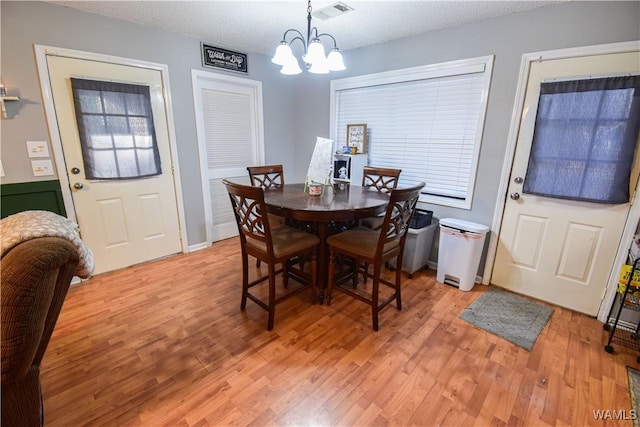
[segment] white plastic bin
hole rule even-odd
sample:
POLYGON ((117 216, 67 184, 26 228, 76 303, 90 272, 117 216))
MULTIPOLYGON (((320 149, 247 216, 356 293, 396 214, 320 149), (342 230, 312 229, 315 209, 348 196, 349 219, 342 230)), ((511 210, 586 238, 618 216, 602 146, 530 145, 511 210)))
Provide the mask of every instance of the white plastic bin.
POLYGON ((467 221, 451 218, 440 219, 440 236, 438 252, 437 281, 443 283, 457 285, 460 290, 469 291, 473 288, 479 265, 486 235, 489 230, 487 226, 467 221))

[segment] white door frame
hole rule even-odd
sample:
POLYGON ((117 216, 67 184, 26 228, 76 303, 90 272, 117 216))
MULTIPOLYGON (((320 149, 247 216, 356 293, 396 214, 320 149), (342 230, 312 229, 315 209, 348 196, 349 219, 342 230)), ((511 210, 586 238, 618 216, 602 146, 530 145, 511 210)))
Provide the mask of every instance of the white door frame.
POLYGON ((175 192, 182 250, 185 254, 189 252, 186 231, 183 199, 182 195, 176 143, 176 137, 172 107, 171 94, 169 87, 168 65, 76 50, 34 44, 34 48, 39 79, 42 92, 46 119, 50 135, 52 149, 54 154, 54 161, 61 188, 64 205, 68 218, 75 222, 77 220, 63 149, 56 117, 55 109, 46 57, 49 55, 65 57, 76 59, 102 62, 120 65, 142 68, 159 71, 162 77, 170 151, 171 155, 174 192, 175 192))
MULTIPOLYGON (((498 243, 498 236, 500 232, 506 201, 508 187, 516 149, 517 138, 520 130, 524 101, 531 63, 548 60, 636 51, 640 48, 640 41, 617 43, 564 49, 523 54, 508 138, 505 154, 495 210, 491 229, 495 231, 490 238, 488 252, 483 275, 483 284, 489 284, 495 261, 498 243)), ((600 321, 605 322, 616 293, 618 277, 618 267, 625 262, 640 218, 640 203, 634 203, 635 193, 634 193, 621 240, 600 306, 597 317, 600 321)))
MULTIPOLYGON (((194 104, 198 98, 197 89, 198 91, 197 81, 204 80, 226 84, 232 84, 247 87, 252 91, 255 101, 256 127, 255 131, 257 148, 256 149, 258 164, 263 164, 265 159, 264 148, 263 102, 262 95, 262 82, 260 81, 199 70, 192 69, 192 85, 194 105, 195 110, 200 107, 194 104)), ((207 149, 205 137, 205 129, 202 127, 203 123, 197 123, 197 135, 200 163, 202 191, 204 202, 205 224, 207 238, 206 243, 207 247, 211 245, 213 237, 211 227, 213 220, 213 214, 211 208, 211 200, 207 175, 207 149)))

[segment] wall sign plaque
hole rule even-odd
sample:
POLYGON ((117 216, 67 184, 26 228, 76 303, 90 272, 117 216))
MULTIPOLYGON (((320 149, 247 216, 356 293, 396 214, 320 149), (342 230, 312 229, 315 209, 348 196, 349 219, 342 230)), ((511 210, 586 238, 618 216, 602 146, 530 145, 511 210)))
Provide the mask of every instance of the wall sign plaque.
POLYGON ((246 73, 248 72, 247 63, 247 54, 228 50, 202 43, 202 54, 203 66, 211 67, 246 73))
POLYGON ((351 154, 362 154, 366 153, 367 131, 367 124, 347 124, 347 146, 351 147, 351 154))

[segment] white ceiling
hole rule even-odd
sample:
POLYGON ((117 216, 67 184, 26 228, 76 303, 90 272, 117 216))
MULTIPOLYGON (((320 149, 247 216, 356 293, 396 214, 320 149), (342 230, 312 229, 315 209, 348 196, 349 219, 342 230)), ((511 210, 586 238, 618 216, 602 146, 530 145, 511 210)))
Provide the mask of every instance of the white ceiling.
MULTIPOLYGON (((303 0, 275 1, 257 0, 163 1, 148 0, 144 1, 48 1, 66 7, 83 10, 92 13, 163 29, 196 38, 205 43, 237 51, 262 53, 271 56, 286 29, 294 28, 306 35, 307 17, 307 2, 303 0)), ((481 1, 477 0, 455 1, 410 1, 340 0, 356 10, 324 21, 313 17, 312 24, 322 33, 329 33, 337 39, 338 47, 343 51, 444 28, 560 3, 569 0, 531 1, 481 1)), ((313 11, 332 5, 337 1, 312 1, 313 11)))

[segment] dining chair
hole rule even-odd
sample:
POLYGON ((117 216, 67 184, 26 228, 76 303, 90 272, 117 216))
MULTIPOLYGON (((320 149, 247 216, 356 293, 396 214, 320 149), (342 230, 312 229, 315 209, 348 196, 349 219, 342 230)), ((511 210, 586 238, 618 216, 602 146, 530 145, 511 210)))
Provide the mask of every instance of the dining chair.
POLYGON ((247 169, 250 179, 252 185, 258 187, 265 189, 270 189, 276 187, 280 187, 284 185, 284 176, 283 167, 280 163, 276 165, 250 166, 247 169))
MULTIPOLYGON (((397 187, 401 169, 375 167, 369 166, 365 166, 363 169, 362 187, 375 187, 379 192, 389 193, 397 187)), ((373 229, 377 229, 381 227, 384 216, 378 216, 376 217, 366 218, 360 221, 360 225, 373 229)))
POLYGON ((223 182, 229 194, 240 237, 242 264, 242 285, 241 310, 245 310, 248 298, 268 312, 267 330, 272 330, 274 324, 275 306, 310 286, 314 304, 317 298, 316 285, 316 251, 319 244, 318 237, 286 225, 271 228, 264 199, 264 188, 249 186, 236 183, 224 179, 223 182), (290 276, 301 282, 303 286, 293 290, 288 290, 289 273, 293 265, 289 265, 290 259, 310 259, 310 274, 300 270, 290 276), (268 265, 268 274, 249 282, 248 259, 249 254, 268 265), (253 287, 268 280, 268 296, 266 302, 250 291, 253 287), (276 288, 276 277, 281 273, 283 285, 286 290, 277 295, 276 288), (281 268, 276 270, 277 264, 281 264, 281 268))
MULTIPOLYGON (((249 174, 251 185, 265 189, 280 189, 285 184, 283 166, 280 164, 273 164, 275 165, 250 166, 246 168, 249 174)), ((268 214, 269 215, 271 227, 276 227, 285 224, 285 218, 276 215, 268 214)), ((261 263, 260 259, 256 259, 256 267, 260 267, 261 263)))
MULTIPOLYGON (((366 166, 363 169, 362 187, 374 187, 380 192, 387 193, 387 194, 397 187, 401 170, 401 169, 366 166)), ((373 217, 365 218, 360 221, 359 225, 373 229, 379 229, 382 225, 384 215, 381 215, 373 217)), ((368 264, 364 264, 363 282, 367 284, 368 264)))
POLYGON ((395 189, 390 192, 390 200, 381 227, 376 230, 361 226, 333 235, 326 240, 329 250, 329 273, 327 292, 327 305, 331 305, 333 289, 338 290, 371 306, 372 310, 372 321, 373 329, 377 331, 379 327, 379 311, 395 300, 397 309, 401 311, 401 277, 403 253, 408 230, 420 194, 425 182, 418 185, 403 189, 395 189), (347 288, 344 283, 334 283, 335 261, 337 256, 344 256, 354 260, 353 265, 352 279, 354 285, 352 289, 347 288), (373 266, 373 283, 370 292, 357 290, 355 284, 359 279, 360 266, 364 264, 373 266), (394 258, 396 259, 395 280, 392 282, 381 277, 382 264, 394 258), (379 291, 381 284, 393 289, 393 293, 381 302, 379 291))

